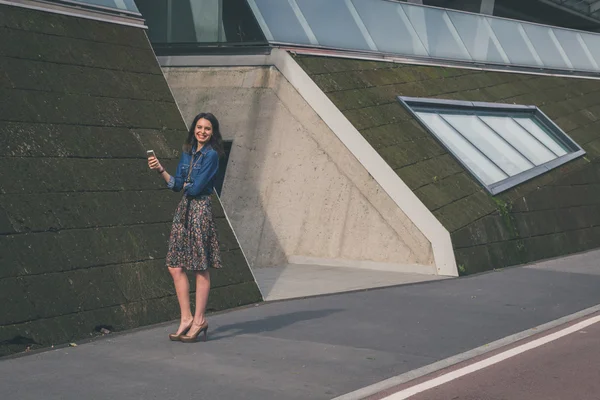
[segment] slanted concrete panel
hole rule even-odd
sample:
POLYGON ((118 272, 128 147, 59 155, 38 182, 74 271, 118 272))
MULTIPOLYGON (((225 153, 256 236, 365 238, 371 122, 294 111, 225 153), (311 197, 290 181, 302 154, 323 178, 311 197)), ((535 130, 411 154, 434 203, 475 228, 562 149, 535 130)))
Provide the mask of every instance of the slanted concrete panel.
MULTIPOLYGON (((178 318, 178 307, 171 279, 164 263, 172 216, 181 195, 169 192, 156 174, 148 170, 144 150, 153 148, 169 171, 173 171, 179 158, 181 145, 186 136, 186 126, 172 96, 143 29, 59 15, 0 4, 0 197, 0 355, 35 347, 65 343, 94 335, 100 325, 120 330, 178 318)), ((213 201, 225 267, 212 275, 213 290, 209 300, 209 310, 217 310, 260 301, 261 295, 217 197, 213 201)))
POLYGON ((338 259, 387 263, 427 273, 434 271, 431 244, 317 114, 306 101, 275 67, 168 67, 163 70, 184 117, 189 121, 200 111, 212 111, 221 121, 224 138, 234 141, 222 194, 222 201, 250 264, 261 267, 283 264, 289 259, 338 259))

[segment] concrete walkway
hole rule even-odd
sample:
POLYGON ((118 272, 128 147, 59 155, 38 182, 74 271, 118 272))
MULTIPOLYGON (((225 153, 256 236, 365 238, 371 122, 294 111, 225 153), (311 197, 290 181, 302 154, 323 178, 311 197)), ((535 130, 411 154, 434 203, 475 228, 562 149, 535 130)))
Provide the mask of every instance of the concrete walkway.
POLYGON ((258 268, 252 269, 265 301, 288 299, 327 294, 348 292, 363 289, 368 289, 444 279, 449 279, 442 276, 359 268, 332 266, 295 264, 289 264, 279 267, 258 268))
POLYGON ((166 335, 175 328, 175 324, 162 325, 124 334, 108 336, 90 343, 0 361, 1 399, 223 399, 329 399, 415 369, 590 307, 600 303, 600 252, 591 252, 566 259, 468 277, 271 303, 211 316, 208 343, 185 344, 169 342, 166 335))

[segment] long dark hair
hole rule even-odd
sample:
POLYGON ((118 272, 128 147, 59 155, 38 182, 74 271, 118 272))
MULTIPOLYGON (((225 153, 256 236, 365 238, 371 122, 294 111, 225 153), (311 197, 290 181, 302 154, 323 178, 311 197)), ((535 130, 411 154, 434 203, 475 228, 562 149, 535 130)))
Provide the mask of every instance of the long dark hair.
POLYGON ((208 144, 210 144, 220 157, 224 154, 224 148, 218 120, 212 113, 199 113, 194 119, 189 129, 188 136, 183 146, 183 151, 189 153, 197 146, 197 140, 194 133, 197 122, 201 119, 205 119, 211 122, 212 128, 212 134, 208 144))

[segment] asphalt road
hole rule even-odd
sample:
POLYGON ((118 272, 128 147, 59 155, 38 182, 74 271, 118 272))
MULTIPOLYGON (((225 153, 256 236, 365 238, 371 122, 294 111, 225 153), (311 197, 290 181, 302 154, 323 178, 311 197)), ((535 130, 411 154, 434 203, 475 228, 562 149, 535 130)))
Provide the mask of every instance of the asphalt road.
POLYGON ((455 380, 441 386, 427 390, 409 398, 413 400, 529 400, 595 400, 600 399, 600 340, 600 323, 596 323, 566 336, 455 380))
POLYGON ((0 396, 1 400, 54 399, 251 399, 262 400, 299 399, 330 399, 534 327, 600 304, 600 251, 531 267, 509 269, 470 277, 273 303, 210 316, 209 342, 192 344, 169 342, 167 336, 175 327, 174 323, 106 337, 86 344, 0 360, 0 396))

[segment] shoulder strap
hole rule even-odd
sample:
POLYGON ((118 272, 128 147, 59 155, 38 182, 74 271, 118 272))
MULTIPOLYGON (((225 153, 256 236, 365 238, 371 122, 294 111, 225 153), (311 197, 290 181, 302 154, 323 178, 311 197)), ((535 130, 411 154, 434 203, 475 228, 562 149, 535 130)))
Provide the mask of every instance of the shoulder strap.
POLYGON ((191 172, 192 172, 194 166, 199 162, 203 155, 203 154, 201 151, 198 160, 195 161, 197 162, 193 162, 194 155, 192 153, 192 157, 188 171, 187 181, 189 181, 191 176, 191 172))

